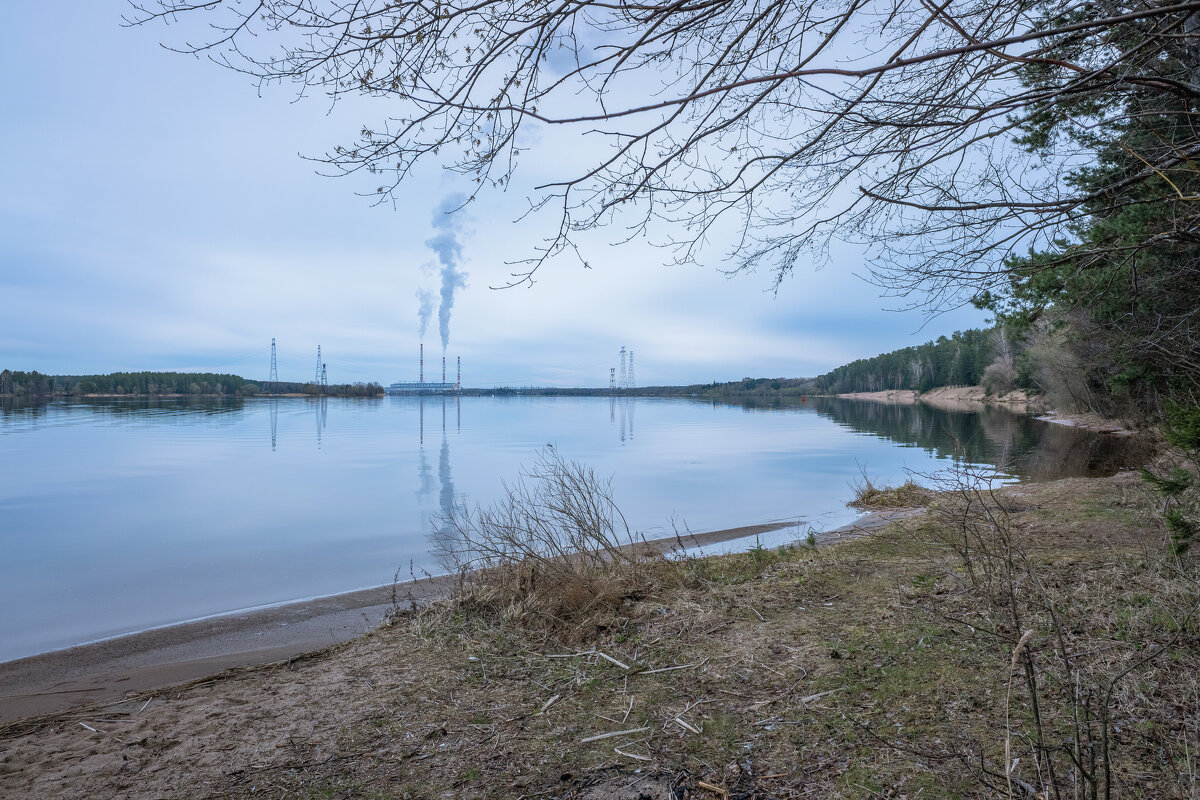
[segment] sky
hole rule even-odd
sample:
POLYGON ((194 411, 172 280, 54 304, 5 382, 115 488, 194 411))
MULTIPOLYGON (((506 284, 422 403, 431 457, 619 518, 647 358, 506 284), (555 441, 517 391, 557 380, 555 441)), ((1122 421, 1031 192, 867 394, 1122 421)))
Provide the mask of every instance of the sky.
MULTIPOLYGON (((277 339, 280 380, 304 381, 314 376, 318 344, 331 382, 416 380, 418 343, 425 342, 427 379, 439 369, 444 323, 449 364, 461 355, 465 386, 605 386, 623 345, 634 351, 638 385, 683 384, 755 377, 812 377, 844 363, 986 324, 986 315, 969 307, 927 318, 858 277, 866 271, 862 252, 842 246, 822 269, 798 269, 773 292, 771 274, 723 275, 719 241, 694 266, 668 266, 672 255, 641 238, 617 247, 593 236, 587 268, 566 257, 543 265, 533 286, 496 290, 546 231, 514 222, 527 201, 520 188, 488 195, 450 219, 439 211, 469 187, 461 176, 431 167, 415 175, 394 205, 373 206, 361 179, 322 177, 312 160, 389 113, 378 101, 354 100, 333 107, 321 96, 301 98, 290 85, 257 88, 248 78, 160 46, 176 34, 159 26, 123 27, 124 0, 70 3, 20 3, 12 9, 0 67, 8 78, 0 92, 0 367, 67 375, 133 370, 233 372, 255 380, 268 377, 271 338, 277 339), (430 321, 421 336, 422 293, 432 300, 430 321)), ((550 138, 533 161, 545 176, 571 161, 550 138)))

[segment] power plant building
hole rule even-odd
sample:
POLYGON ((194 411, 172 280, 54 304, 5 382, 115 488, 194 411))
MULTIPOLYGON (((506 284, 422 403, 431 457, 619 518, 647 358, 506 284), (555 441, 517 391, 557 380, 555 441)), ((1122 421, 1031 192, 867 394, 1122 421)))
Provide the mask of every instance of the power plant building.
POLYGON ((461 387, 458 383, 426 382, 420 381, 418 382, 398 382, 390 384, 387 388, 387 394, 442 394, 458 392, 461 387))
POLYGON ((446 381, 446 365, 444 355, 442 361, 442 382, 424 382, 424 372, 423 343, 420 348, 420 365, 419 380, 415 382, 398 382, 390 384, 387 389, 388 394, 404 395, 413 394, 452 394, 461 391, 461 357, 457 359, 458 373, 457 379, 454 383, 446 381))

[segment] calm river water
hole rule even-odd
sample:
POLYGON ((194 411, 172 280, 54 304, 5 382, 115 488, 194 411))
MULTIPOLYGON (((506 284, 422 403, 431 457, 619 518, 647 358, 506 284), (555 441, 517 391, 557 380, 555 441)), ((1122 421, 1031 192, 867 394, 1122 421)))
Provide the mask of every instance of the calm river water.
POLYGON ((389 583, 395 573, 439 569, 430 555, 431 515, 450 502, 487 503, 547 444, 613 478, 615 499, 632 526, 650 538, 671 533, 672 520, 697 532, 785 519, 803 521, 801 528, 777 532, 765 545, 796 537, 798 530, 835 528, 857 516, 845 505, 861 466, 877 482, 902 482, 908 469, 924 474, 945 466, 959 442, 973 463, 1008 463, 1006 476, 1032 478, 1113 471, 1130 460, 1120 441, 991 409, 971 414, 852 401, 812 400, 799 407, 761 409, 671 399, 587 398, 387 398, 378 399, 70 402, 0 407, 0 661, 188 619, 389 583))

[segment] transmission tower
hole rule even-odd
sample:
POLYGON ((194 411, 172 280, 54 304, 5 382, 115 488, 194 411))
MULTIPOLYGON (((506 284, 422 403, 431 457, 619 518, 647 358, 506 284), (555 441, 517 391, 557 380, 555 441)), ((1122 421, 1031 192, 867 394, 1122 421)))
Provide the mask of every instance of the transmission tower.
POLYGON ((328 386, 327 379, 326 365, 321 363, 320 382, 322 386, 328 386))
POLYGON ((321 346, 318 344, 316 365, 314 383, 320 383, 323 363, 321 353, 321 346))
POLYGON ((627 380, 627 371, 626 360, 627 356, 626 351, 626 346, 621 346, 619 354, 619 381, 618 386, 622 389, 626 388, 627 380))
POLYGON ((615 376, 616 368, 610 368, 610 381, 609 386, 610 392, 616 388, 616 380, 615 376))
POLYGON ((636 386, 634 371, 634 354, 632 349, 630 349, 628 355, 628 361, 627 388, 634 389, 636 386))
POLYGON ((276 343, 274 336, 271 343, 270 373, 269 374, 269 391, 275 392, 278 381, 276 343))

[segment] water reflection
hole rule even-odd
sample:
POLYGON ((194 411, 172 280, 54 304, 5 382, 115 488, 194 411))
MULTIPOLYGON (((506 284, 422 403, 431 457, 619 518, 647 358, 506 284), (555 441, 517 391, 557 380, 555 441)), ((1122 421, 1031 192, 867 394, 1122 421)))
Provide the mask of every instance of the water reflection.
POLYGON ((418 464, 417 472, 418 476, 418 486, 417 495, 419 499, 429 496, 433 490, 433 479, 430 467, 424 448, 424 398, 419 398, 419 431, 418 464))
POLYGON ((82 420, 86 417, 71 415, 71 411, 81 411, 86 415, 110 418, 116 421, 124 421, 147 418, 162 422, 174 417, 187 417, 200 416, 216 419, 240 416, 247 408, 247 399, 233 397, 203 397, 199 398, 94 398, 50 401, 21 398, 0 398, 0 432, 9 432, 24 425, 34 426, 43 421, 73 422, 82 420))
MULTIPOLYGON (((440 398, 442 425, 442 439, 439 454, 438 468, 439 506, 443 509, 447 509, 454 504, 456 496, 451 470, 450 451, 447 429, 447 406, 446 397, 440 398)), ((418 487, 417 496, 422 499, 432 494, 434 487, 433 474, 424 447, 424 426, 426 397, 417 397, 419 434, 418 439, 417 462, 418 487)), ((461 433, 461 398, 455 397, 457 433, 461 433)))
POLYGON ((546 443, 612 478, 614 491, 632 527, 650 537, 670 534, 669 521, 675 514, 695 531, 801 518, 820 528, 837 527, 855 516, 844 504, 861 462, 883 481, 903 480, 906 470, 933 471, 961 445, 972 462, 1012 461, 1014 473, 1034 477, 1102 473, 1138 461, 1128 440, 1094 434, 985 408, 969 413, 811 397, 805 406, 735 406, 656 398, 413 398, 380 399, 306 398, 60 401, 47 404, 0 399, 0 608, 0 659, 203 615, 387 583, 400 565, 435 569, 426 541, 433 515, 468 496, 488 506, 546 443), (424 445, 426 416, 436 437, 438 407, 442 405, 437 464, 424 445))
POLYGON ((623 444, 628 439, 631 443, 634 437, 634 412, 636 405, 636 398, 628 397, 609 397, 609 408, 610 424, 615 422, 617 409, 619 409, 619 439, 623 444))
POLYGON ((455 492, 451 472, 448 440, 444 435, 440 452, 438 473, 440 488, 440 507, 445 511, 453 507, 455 500, 455 492))
POLYGON ((320 450, 322 443, 322 436, 326 426, 328 406, 328 398, 323 396, 315 401, 315 411, 316 433, 317 446, 320 450))
POLYGON ((1045 423, 1030 415, 1019 415, 999 407, 979 405, 969 411, 949 411, 922 403, 907 405, 832 398, 809 398, 806 407, 852 431, 884 438, 902 445, 919 447, 939 457, 964 456, 969 462, 999 465, 1001 470, 1018 477, 1041 480, 1070 476, 1104 476, 1143 464, 1148 452, 1148 445, 1139 438, 1098 434, 1064 425, 1045 423))
MULTIPOLYGON (((440 506, 443 511, 451 509, 455 502, 455 491, 451 473, 449 447, 446 429, 446 399, 444 395, 441 399, 442 409, 442 441, 440 453, 438 474, 440 487, 440 506)), ((461 407, 458 413, 461 433, 461 407)), ((456 397, 456 403, 460 399, 456 397)))

